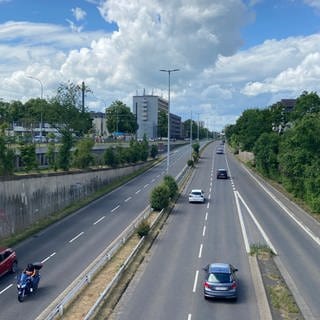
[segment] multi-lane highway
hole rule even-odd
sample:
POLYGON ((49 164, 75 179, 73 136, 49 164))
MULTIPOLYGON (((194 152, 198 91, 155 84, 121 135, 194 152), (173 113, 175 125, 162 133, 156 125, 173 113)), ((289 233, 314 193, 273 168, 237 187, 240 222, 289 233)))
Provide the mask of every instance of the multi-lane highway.
MULTIPOLYGON (((206 204, 189 204, 185 194, 180 198, 163 231, 158 238, 144 264, 120 302, 114 315, 115 319, 184 319, 188 320, 201 319, 260 319, 254 288, 254 280, 250 272, 247 253, 251 243, 265 243, 273 248, 290 284, 307 319, 313 320, 320 319, 320 306, 318 302, 320 291, 320 281, 318 275, 320 268, 320 225, 277 191, 273 189, 262 180, 254 176, 229 153, 219 155, 215 152, 218 141, 207 147, 186 190, 187 194, 193 188, 201 188, 205 191, 207 199, 206 204), (225 261, 234 264, 239 270, 240 288, 238 302, 204 300, 202 292, 202 285, 204 273, 202 269, 206 264, 215 261, 225 261), (231 177, 227 180, 217 180, 215 174, 217 168, 227 168, 231 177)), ((28 298, 21 304, 17 301, 14 277, 10 274, 0 279, 0 297, 1 319, 35 319, 89 264, 148 204, 150 192, 155 185, 161 181, 166 169, 166 161, 109 194, 20 244, 16 249, 21 268, 31 261, 44 261, 44 265, 38 294, 28 298)), ((190 155, 190 147, 186 146, 172 152, 170 174, 176 176, 181 171, 190 155)))
MULTIPOLYGON (((161 182, 166 170, 166 162, 164 161, 150 170, 98 200, 59 222, 46 229, 20 244, 16 248, 20 268, 24 268, 28 262, 40 261, 44 262, 39 290, 36 295, 27 297, 24 303, 19 303, 17 299, 15 276, 7 275, 0 279, 0 299, 1 319, 11 320, 32 320, 36 318, 106 247, 112 242, 149 203, 150 192, 155 185, 161 182)), ((190 146, 184 146, 171 153, 170 174, 175 177, 186 164, 190 154, 190 146)))
POLYGON ((320 307, 318 301, 320 290, 320 281, 318 275, 320 270, 319 223, 314 220, 276 191, 255 177, 230 154, 219 155, 215 153, 216 144, 207 148, 187 189, 187 193, 193 188, 203 188, 208 198, 206 204, 189 204, 185 195, 180 198, 174 211, 170 216, 167 226, 157 240, 145 262, 114 312, 112 319, 122 320, 137 319, 231 319, 256 320, 260 318, 255 291, 248 261, 248 253, 251 244, 266 243, 278 254, 277 260, 284 269, 286 277, 290 284, 306 318, 312 320, 320 319, 320 307), (208 301, 204 299, 202 290, 203 274, 202 267, 209 263, 219 261, 232 263, 239 269, 240 293, 237 303, 225 301, 208 301), (230 180, 216 180, 215 173, 218 168, 228 168, 230 180))

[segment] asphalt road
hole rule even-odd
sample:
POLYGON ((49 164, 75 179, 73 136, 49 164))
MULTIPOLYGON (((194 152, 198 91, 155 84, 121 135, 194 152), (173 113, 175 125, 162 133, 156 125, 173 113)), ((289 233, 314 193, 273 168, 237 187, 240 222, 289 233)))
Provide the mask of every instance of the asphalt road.
POLYGON ((215 155, 216 144, 207 148, 198 165, 190 184, 187 189, 187 194, 180 198, 163 231, 156 241, 149 256, 120 302, 114 315, 114 319, 128 320, 133 319, 147 320, 180 319, 232 319, 255 320, 259 318, 253 284, 249 268, 248 259, 240 229, 233 188, 231 180, 217 180, 215 174, 217 168, 227 168, 225 155, 215 155), (215 301, 204 300, 202 287, 204 275, 203 267, 212 262, 230 262, 239 269, 240 288, 239 297, 237 302, 219 300, 215 301), (189 204, 187 198, 189 190, 202 188, 206 192, 207 201, 203 204, 189 204))
MULTIPOLYGON (((150 192, 154 186, 161 182, 163 177, 166 173, 166 160, 155 167, 116 190, 85 207, 59 222, 40 232, 33 237, 28 239, 15 248, 18 256, 20 268, 24 268, 28 262, 43 261, 44 265, 41 272, 42 276, 37 294, 27 297, 23 303, 18 302, 17 297, 15 275, 6 275, 0 279, 0 319, 9 320, 33 320, 93 261, 130 223, 149 203, 150 192)), ((170 162, 170 174, 175 177, 186 164, 190 154, 190 146, 184 146, 172 152, 170 162)))

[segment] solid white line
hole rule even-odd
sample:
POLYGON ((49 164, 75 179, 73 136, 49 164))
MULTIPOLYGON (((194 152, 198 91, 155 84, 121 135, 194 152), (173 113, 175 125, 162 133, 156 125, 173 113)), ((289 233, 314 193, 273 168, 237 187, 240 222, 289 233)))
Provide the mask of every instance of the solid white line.
POLYGON ((42 264, 49 260, 51 258, 55 255, 56 255, 56 252, 53 252, 52 254, 47 257, 43 260, 41 262, 42 264))
POLYGON ((202 253, 203 245, 202 243, 200 246, 198 258, 201 258, 202 257, 202 253))
POLYGON ((82 232, 80 233, 72 239, 68 242, 71 243, 81 236, 82 234, 83 236, 84 232, 82 232))
POLYGON ((119 204, 118 206, 117 206, 111 210, 111 214, 112 213, 117 210, 120 206, 119 204))
POLYGON ((95 225, 102 221, 105 217, 106 216, 102 216, 102 217, 98 219, 98 220, 93 223, 93 225, 95 225))
POLYGON ((125 202, 127 202, 133 198, 131 196, 126 199, 125 198, 125 202))
POLYGON ((192 318, 192 314, 188 314, 188 316, 187 320, 191 320, 192 318))
POLYGON ((147 188, 149 185, 149 184, 147 184, 143 186, 145 187, 143 188, 147 188))
POLYGON ((0 292, 1 295, 3 293, 11 287, 14 285, 12 284, 9 285, 1 291, 0 292))
POLYGON ((205 217, 205 221, 207 221, 208 217, 208 212, 206 212, 205 217))
POLYGON ((268 190, 256 179, 258 178, 256 178, 247 170, 248 173, 264 191, 279 205, 281 209, 283 209, 288 216, 301 228, 319 245, 320 245, 320 238, 314 235, 311 230, 307 227, 295 217, 293 213, 282 203, 268 190))
POLYGON ((240 223, 242 234, 243 237, 246 250, 247 253, 250 253, 250 248, 248 240, 248 238, 246 230, 244 223, 242 214, 240 206, 239 201, 237 194, 239 193, 235 192, 234 193, 234 194, 236 202, 237 210, 240 223))
POLYGON ((202 235, 204 238, 206 230, 206 226, 203 227, 203 233, 202 235))
POLYGON ((136 191, 135 194, 137 194, 141 192, 141 189, 140 189, 136 191))
POLYGON ((198 280, 199 270, 197 270, 195 276, 193 288, 193 293, 197 292, 196 291, 197 282, 198 280))
POLYGON ((238 191, 237 194, 239 198, 242 202, 246 208, 255 224, 261 233, 268 245, 276 255, 277 253, 277 252, 274 247, 271 241, 268 237, 265 232, 261 226, 258 222, 257 220, 248 206, 238 191))

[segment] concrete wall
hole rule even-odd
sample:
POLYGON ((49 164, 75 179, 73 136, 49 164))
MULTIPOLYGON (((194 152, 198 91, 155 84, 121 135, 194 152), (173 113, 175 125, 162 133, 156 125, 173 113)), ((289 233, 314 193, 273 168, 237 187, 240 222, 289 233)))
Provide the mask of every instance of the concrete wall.
POLYGON ((0 180, 0 239, 21 231, 38 221, 41 218, 46 217, 91 194, 117 178, 132 173, 147 164, 140 164, 138 165, 115 169, 108 169, 74 173, 42 175, 40 176, 17 177, 11 180, 0 180))

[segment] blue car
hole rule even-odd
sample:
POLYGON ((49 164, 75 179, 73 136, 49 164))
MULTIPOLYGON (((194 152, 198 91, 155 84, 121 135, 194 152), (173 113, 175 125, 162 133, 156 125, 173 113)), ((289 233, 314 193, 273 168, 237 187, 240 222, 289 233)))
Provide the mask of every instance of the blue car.
POLYGON ((236 273, 239 270, 230 264, 224 263, 214 263, 207 265, 204 269, 206 273, 204 284, 204 298, 223 298, 236 300, 238 295, 238 281, 236 273))

